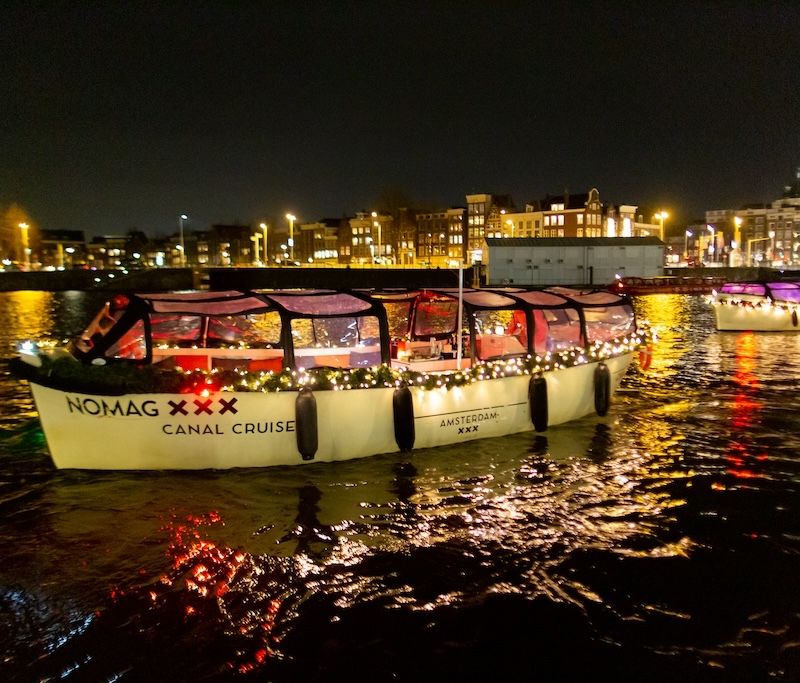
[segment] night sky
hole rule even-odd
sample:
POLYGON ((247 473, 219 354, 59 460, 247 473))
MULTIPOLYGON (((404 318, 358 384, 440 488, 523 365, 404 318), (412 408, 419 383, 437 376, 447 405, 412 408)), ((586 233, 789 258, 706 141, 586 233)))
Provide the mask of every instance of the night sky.
POLYGON ((38 227, 120 235, 135 227, 154 235, 176 231, 179 213, 191 216, 186 229, 204 229, 213 223, 275 221, 291 210, 301 222, 377 208, 382 196, 391 195, 437 208, 464 205, 467 192, 510 193, 519 208, 532 198, 598 187, 602 201, 670 211, 673 230, 707 210, 775 199, 800 165, 800 3, 796 2, 385 2, 31 2, 0 3, 0 209, 19 204, 38 227))

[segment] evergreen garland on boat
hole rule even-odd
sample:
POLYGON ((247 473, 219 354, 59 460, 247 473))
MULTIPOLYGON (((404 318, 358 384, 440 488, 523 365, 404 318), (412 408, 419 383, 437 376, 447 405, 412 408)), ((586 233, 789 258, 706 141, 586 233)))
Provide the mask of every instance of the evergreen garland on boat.
POLYGON ((470 367, 452 371, 428 373, 394 369, 387 365, 353 368, 324 367, 301 370, 285 369, 279 372, 253 372, 230 370, 193 371, 124 362, 95 365, 81 363, 70 357, 61 357, 53 360, 41 355, 41 367, 35 367, 19 359, 10 360, 10 369, 15 376, 57 389, 89 394, 110 395, 153 393, 198 393, 214 391, 266 392, 297 391, 305 386, 318 390, 343 390, 359 388, 394 388, 406 386, 428 389, 452 388, 487 379, 520 375, 531 375, 592 362, 646 349, 654 340, 654 334, 648 326, 641 326, 634 335, 556 353, 477 362, 470 367))

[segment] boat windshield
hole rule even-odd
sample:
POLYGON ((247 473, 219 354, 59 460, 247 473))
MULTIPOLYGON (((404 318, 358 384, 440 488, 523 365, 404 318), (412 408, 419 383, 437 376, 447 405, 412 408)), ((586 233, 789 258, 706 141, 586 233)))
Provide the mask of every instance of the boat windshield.
POLYGON ((769 284, 770 293, 775 301, 795 303, 800 303, 800 287, 797 283, 791 282, 774 282, 769 284))
POLYGON ((766 296, 766 286, 760 283, 732 282, 724 284, 719 292, 729 294, 740 294, 758 296, 766 296))
POLYGON ((100 344, 108 333, 121 318, 126 311, 130 302, 129 297, 122 295, 116 295, 111 300, 107 301, 85 330, 76 338, 74 343, 77 350, 84 353, 88 352, 100 344))

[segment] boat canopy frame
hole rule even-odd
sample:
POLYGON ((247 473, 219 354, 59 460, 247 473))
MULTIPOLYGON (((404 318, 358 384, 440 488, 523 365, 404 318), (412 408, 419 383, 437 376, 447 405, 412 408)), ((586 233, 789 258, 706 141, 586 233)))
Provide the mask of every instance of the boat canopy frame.
MULTIPOLYGON (((302 318, 313 323, 322 319, 356 319, 357 346, 362 341, 358 318, 374 317, 377 321, 378 338, 368 338, 372 347, 379 348, 380 363, 391 364, 393 345, 397 340, 392 337, 386 304, 394 303, 408 304, 408 322, 404 337, 411 340, 424 341, 449 339, 456 342, 466 320, 470 355, 474 360, 497 357, 477 347, 482 336, 482 314, 498 311, 508 312, 508 317, 519 316, 519 343, 513 352, 506 346, 497 355, 534 355, 604 340, 593 332, 593 319, 611 308, 618 307, 616 327, 608 318, 609 328, 620 336, 636 330, 635 313, 628 297, 600 289, 582 290, 559 287, 532 289, 506 288, 436 288, 369 290, 231 290, 225 291, 114 295, 71 347, 74 355, 84 362, 120 361, 151 364, 154 357, 153 316, 161 314, 199 317, 199 333, 185 343, 209 349, 220 348, 209 344, 209 326, 214 318, 274 313, 280 318, 280 330, 274 343, 266 343, 261 348, 281 349, 283 367, 297 368, 293 323, 302 318), (556 349, 544 348, 540 343, 546 315, 560 315, 578 328, 556 349), (417 324, 423 319, 422 306, 431 303, 446 303, 441 329, 422 331, 417 324), (136 329, 134 336, 138 340, 140 322, 144 348, 135 356, 115 356, 107 354, 136 329)), ((353 348, 351 343, 340 348, 353 348)), ((217 336, 219 345, 225 341, 217 336)))

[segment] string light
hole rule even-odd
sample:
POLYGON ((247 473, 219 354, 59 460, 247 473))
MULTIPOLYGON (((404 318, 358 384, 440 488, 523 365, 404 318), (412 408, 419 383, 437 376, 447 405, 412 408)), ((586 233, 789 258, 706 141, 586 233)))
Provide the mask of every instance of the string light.
POLYGON ((388 364, 360 368, 335 368, 285 369, 281 371, 213 370, 188 370, 118 364, 102 366, 85 366, 70 359, 50 360, 44 357, 45 363, 38 371, 42 382, 61 386, 78 384, 89 392, 123 388, 126 393, 182 393, 223 391, 268 392, 295 391, 307 386, 320 390, 342 391, 357 388, 395 388, 413 386, 428 390, 447 390, 489 379, 527 375, 540 375, 546 372, 609 359, 646 348, 655 341, 655 332, 646 324, 641 324, 634 334, 608 341, 598 341, 586 347, 575 347, 560 351, 496 360, 475 362, 471 367, 451 371, 427 372, 394 369, 388 364))

